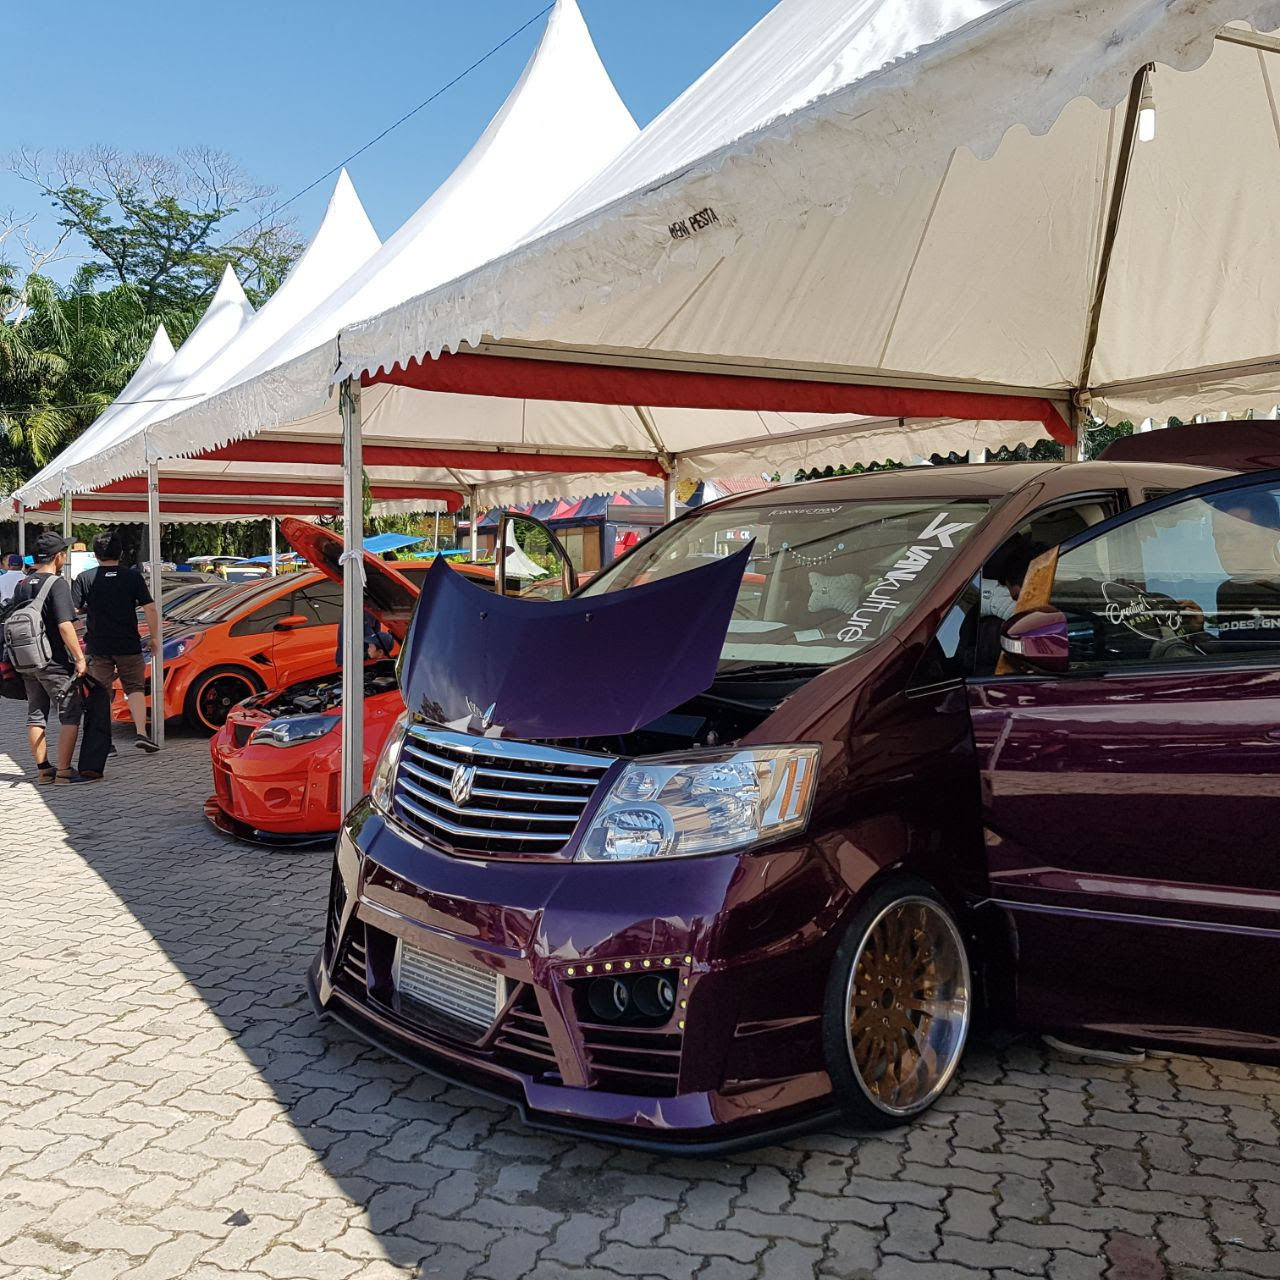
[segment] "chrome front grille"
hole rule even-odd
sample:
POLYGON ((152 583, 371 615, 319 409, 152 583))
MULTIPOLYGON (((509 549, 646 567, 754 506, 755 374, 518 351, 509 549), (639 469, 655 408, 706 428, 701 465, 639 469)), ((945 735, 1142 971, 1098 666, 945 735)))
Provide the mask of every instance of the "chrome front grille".
POLYGON ((567 844, 595 790, 613 760, 604 756, 412 726, 403 745, 394 788, 394 809, 399 821, 431 840, 459 852, 495 855, 555 854, 567 844))

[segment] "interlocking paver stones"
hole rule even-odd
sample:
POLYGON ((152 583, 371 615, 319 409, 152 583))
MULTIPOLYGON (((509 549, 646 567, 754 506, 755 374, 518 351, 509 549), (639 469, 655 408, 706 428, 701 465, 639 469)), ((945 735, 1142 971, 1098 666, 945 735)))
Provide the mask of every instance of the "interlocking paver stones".
POLYGON ((701 1280, 1010 1280, 1036 1274, 1059 1280, 1280 1276, 1280 1072, 1240 1063, 1155 1055, 1139 1068, 1094 1068, 1049 1056, 1032 1038, 979 1043, 954 1089, 917 1128, 860 1136, 841 1126, 722 1160, 658 1156, 532 1132, 494 1102, 440 1083, 312 1017, 301 977, 319 939, 329 869, 326 853, 272 853, 227 842, 203 824, 207 744, 179 734, 156 758, 117 760, 107 788, 37 789, 27 778, 20 708, 0 704, 0 852, 7 874, 0 947, 0 1274, 27 1280, 208 1280, 327 1277, 343 1280, 617 1280, 622 1276, 701 1280))

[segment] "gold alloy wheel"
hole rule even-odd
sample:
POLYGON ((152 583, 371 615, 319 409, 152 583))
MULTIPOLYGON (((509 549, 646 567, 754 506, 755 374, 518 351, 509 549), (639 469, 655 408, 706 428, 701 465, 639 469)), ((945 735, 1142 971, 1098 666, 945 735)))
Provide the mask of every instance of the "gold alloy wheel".
POLYGON ((971 1007, 969 966, 964 943, 954 922, 940 905, 926 897, 908 896, 891 903, 875 917, 863 937, 846 990, 847 1044, 854 1075, 871 1105, 887 1115, 909 1116, 923 1110, 943 1092, 959 1064, 967 1035, 971 1007))

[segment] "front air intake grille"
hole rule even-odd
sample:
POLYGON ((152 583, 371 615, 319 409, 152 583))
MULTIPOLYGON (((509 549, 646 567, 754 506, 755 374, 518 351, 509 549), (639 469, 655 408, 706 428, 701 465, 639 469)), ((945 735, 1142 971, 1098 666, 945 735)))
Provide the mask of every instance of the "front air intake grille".
POLYGON ((583 1044, 597 1086, 614 1092, 659 1097, 673 1097, 677 1095, 683 1035, 665 1030, 642 1028, 628 1028, 588 1023, 579 1023, 583 1044))
POLYGON ((232 723, 232 737, 235 747, 242 748, 247 745, 257 725, 234 719, 232 723))
POLYGON ((325 956, 327 960, 331 960, 336 952, 340 930, 341 916, 346 900, 345 886, 335 864, 331 872, 331 885, 326 925, 325 956))
POLYGON ((411 726, 403 745, 394 789, 394 810, 399 821, 433 842, 459 852, 493 855, 556 854, 568 843, 594 791, 613 761, 609 757, 411 726))
POLYGON ((367 992, 369 976, 366 943, 366 928, 363 922, 357 919, 351 922, 334 977, 336 983, 361 996, 367 992))
POLYGON ((503 1022, 493 1045, 496 1060, 536 1079, 559 1081, 560 1075, 557 1061, 545 1021, 540 1012, 534 988, 526 984, 520 988, 503 1022))

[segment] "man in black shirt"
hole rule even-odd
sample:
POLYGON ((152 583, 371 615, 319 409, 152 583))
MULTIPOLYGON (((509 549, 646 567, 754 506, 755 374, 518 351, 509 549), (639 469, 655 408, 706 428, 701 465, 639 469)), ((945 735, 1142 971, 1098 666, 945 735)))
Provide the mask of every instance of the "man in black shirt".
POLYGON ((86 672, 86 660, 73 624, 76 614, 70 587, 61 574, 70 540, 54 532, 44 532, 36 539, 33 572, 15 587, 13 599, 20 604, 35 598, 53 575, 55 579, 43 604, 42 617, 51 655, 50 663, 33 675, 23 675, 28 703, 28 739, 42 782, 79 782, 80 776, 71 768, 83 709, 77 679, 86 672), (48 759, 46 729, 49 710, 55 702, 58 708, 57 771, 48 759))
POLYGON ((122 549, 120 533, 110 529, 96 536, 93 547, 98 566, 79 574, 72 587, 76 607, 87 615, 86 641, 89 657, 88 668, 91 678, 109 691, 117 675, 126 696, 136 733, 135 746, 150 753, 159 749, 147 734, 145 686, 146 664, 136 611, 143 606, 149 631, 149 651, 155 653, 161 639, 159 611, 139 570, 119 565, 122 549))

